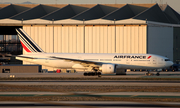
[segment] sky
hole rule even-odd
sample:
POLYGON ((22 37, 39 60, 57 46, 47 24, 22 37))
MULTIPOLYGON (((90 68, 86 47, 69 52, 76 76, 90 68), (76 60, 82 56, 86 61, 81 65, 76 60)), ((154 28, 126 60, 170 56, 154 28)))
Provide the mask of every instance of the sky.
POLYGON ((55 3, 60 4, 115 4, 115 3, 119 4, 123 4, 130 3, 128 4, 135 3, 156 3, 163 4, 161 3, 165 4, 167 3, 169 5, 175 10, 180 13, 180 0, 0 0, 0 3, 10 3, 14 4, 26 2, 28 1, 29 2, 39 4, 57 4, 55 3))

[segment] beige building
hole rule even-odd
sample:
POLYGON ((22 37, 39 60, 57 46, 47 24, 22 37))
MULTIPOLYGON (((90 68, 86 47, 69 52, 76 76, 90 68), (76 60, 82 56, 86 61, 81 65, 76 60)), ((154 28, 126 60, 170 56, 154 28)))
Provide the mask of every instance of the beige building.
MULTIPOLYGON (((180 15, 175 11, 168 5, 148 4, 71 4, 67 5, 65 4, 43 5, 33 4, 29 5, 23 4, 15 4, 11 5, 0 5, 0 13, 5 15, 0 16, 0 25, 4 27, 5 26, 22 27, 32 38, 45 52, 56 53, 148 53, 157 54, 168 57, 175 62, 180 60, 179 54, 180 54, 179 46, 180 47, 178 38, 180 34, 180 27, 179 23, 180 19, 180 15), (11 13, 4 14, 8 11, 11 13)), ((43 66, 43 68, 46 68, 50 70, 54 70, 55 69, 43 66)), ((27 62, 23 62, 24 64, 28 64, 27 62)))

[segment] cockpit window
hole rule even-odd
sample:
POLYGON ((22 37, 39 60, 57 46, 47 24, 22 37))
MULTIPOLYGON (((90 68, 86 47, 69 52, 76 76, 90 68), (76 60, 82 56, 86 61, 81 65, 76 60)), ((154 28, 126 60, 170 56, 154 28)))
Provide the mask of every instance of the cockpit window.
POLYGON ((165 61, 170 61, 170 59, 165 59, 165 61))

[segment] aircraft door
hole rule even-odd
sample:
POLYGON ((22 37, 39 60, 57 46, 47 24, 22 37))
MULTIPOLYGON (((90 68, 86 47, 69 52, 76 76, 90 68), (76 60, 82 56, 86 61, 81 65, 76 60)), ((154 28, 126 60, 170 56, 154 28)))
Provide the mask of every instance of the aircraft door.
POLYGON ((160 58, 158 61, 158 64, 163 64, 164 62, 163 63, 164 60, 160 58))
POLYGON ((154 64, 157 64, 157 58, 154 57, 152 60, 153 65, 154 64))

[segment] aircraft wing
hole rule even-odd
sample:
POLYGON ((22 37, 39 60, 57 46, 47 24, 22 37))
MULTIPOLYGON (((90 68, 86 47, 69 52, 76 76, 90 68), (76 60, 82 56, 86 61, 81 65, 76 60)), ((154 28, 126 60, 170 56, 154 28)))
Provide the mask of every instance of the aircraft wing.
POLYGON ((99 65, 97 66, 104 64, 106 63, 93 61, 83 60, 76 59, 68 58, 58 57, 54 56, 50 56, 50 58, 59 59, 69 61, 75 62, 83 65, 99 65))
POLYGON ((36 59, 32 57, 21 56, 15 56, 18 57, 30 59, 36 59))
POLYGON ((17 55, 19 56, 15 56, 13 57, 18 57, 28 59, 48 59, 46 58, 41 58, 33 57, 23 56, 17 55))
POLYGON ((39 58, 27 57, 27 56, 15 55, 8 54, 4 56, 7 57, 17 57, 30 59, 37 59, 39 58))

